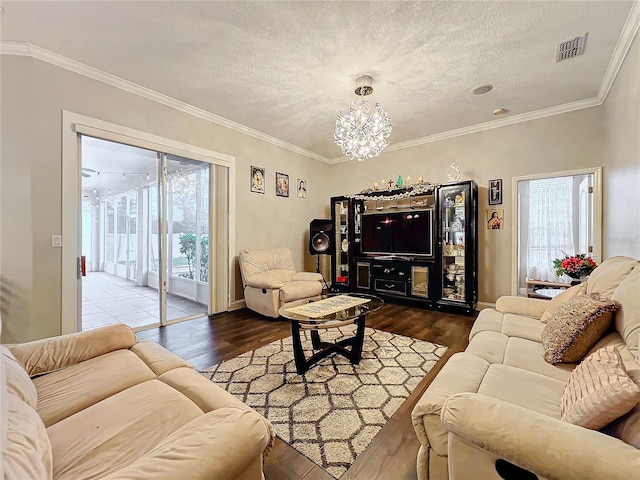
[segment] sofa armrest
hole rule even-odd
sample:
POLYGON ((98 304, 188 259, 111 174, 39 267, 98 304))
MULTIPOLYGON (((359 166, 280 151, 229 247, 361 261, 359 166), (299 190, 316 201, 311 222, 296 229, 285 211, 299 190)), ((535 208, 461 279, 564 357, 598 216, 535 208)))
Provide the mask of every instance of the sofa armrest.
POLYGON ((245 280, 246 286, 257 288, 274 289, 279 289, 283 287, 286 282, 290 281, 291 277, 295 272, 291 272, 288 276, 284 270, 280 270, 276 273, 269 271, 264 271, 255 274, 245 280))
POLYGON ((235 407, 227 407, 209 412, 191 421, 164 439, 160 444, 128 466, 107 476, 104 480, 119 480, 144 479, 148 480, 183 479, 216 479, 259 478, 262 470, 262 459, 270 447, 274 438, 268 422, 254 411, 235 407), (247 468, 255 467, 254 475, 248 475, 247 468))
POLYGON ((10 350, 17 360, 21 362, 30 376, 47 373, 68 366, 117 350, 131 348, 137 341, 136 336, 132 329, 126 325, 120 324, 83 332, 58 336, 21 344, 7 345, 10 350))
POLYGON ((130 350, 142 359, 154 373, 159 376, 171 370, 183 367, 194 368, 191 364, 171 352, 162 346, 154 342, 144 340, 137 343, 130 350))
POLYGON ((533 318, 540 319, 547 308, 549 304, 548 300, 524 297, 512 296, 501 296, 496 303, 496 310, 497 310, 503 313, 508 313, 522 315, 533 318))
POLYGON ((640 470, 640 451, 618 439, 535 412, 522 407, 479 394, 460 393, 449 398, 443 407, 442 420, 446 429, 468 443, 493 454, 543 477, 567 480, 624 479, 638 478, 640 470))
POLYGON ((447 432, 442 424, 441 417, 443 406, 448 398, 455 394, 463 392, 477 392, 490 365, 487 361, 475 355, 464 352, 460 352, 452 355, 439 373, 433 380, 414 407, 411 414, 413 426, 422 447, 431 447, 439 456, 447 456, 447 432))
POLYGON ((322 276, 320 273, 310 272, 297 272, 292 276, 291 280, 294 281, 316 281, 321 282, 322 280, 322 276))

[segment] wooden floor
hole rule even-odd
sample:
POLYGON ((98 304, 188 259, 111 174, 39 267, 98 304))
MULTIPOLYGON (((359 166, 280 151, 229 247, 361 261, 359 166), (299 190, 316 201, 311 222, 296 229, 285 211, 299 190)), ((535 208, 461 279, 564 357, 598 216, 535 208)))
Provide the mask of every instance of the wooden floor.
MULTIPOLYGON (((387 303, 380 310, 369 315, 366 326, 444 345, 450 347, 444 356, 397 411, 346 473, 342 476, 341 480, 408 480, 417 478, 415 464, 419 444, 411 423, 411 410, 433 378, 452 354, 465 348, 469 332, 475 317, 452 314, 387 303)), ((191 363, 200 370, 290 335, 290 325, 288 321, 267 319, 244 309, 237 311, 189 321, 155 329, 138 332, 138 338, 155 341, 191 363)), ((287 444, 278 439, 265 463, 265 480, 332 480, 326 472, 287 444)))

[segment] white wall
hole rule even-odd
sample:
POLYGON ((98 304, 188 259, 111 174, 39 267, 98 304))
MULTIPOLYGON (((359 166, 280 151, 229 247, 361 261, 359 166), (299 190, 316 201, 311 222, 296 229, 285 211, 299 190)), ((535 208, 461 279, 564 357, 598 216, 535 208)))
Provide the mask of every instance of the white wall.
POLYGON ((604 241, 603 250, 605 258, 617 255, 626 255, 640 259, 640 40, 637 35, 604 105, 605 127, 607 146, 607 153, 604 162, 604 241))
POLYGON ((0 107, 0 198, 0 243, 2 248, 0 254, 2 269, 0 273, 0 296, 2 304, 2 340, 14 338, 35 338, 60 331, 55 327, 43 330, 37 326, 37 322, 23 321, 9 322, 8 319, 15 313, 19 313, 19 318, 33 318, 31 295, 34 278, 33 233, 33 223, 30 213, 32 208, 33 198, 31 175, 31 163, 36 142, 13 142, 9 139, 18 138, 32 128, 32 62, 27 59, 19 59, 20 69, 8 70, 2 69, 0 107), (9 91, 12 95, 4 95, 9 91))
MULTIPOLYGON (((62 111, 66 110, 233 156, 236 160, 236 249, 286 246, 291 247, 297 267, 313 270, 316 263, 307 250, 309 221, 326 215, 328 198, 324 188, 331 167, 288 150, 41 61, 25 57, 2 55, 1 60, 2 75, 1 94, 1 150, 2 166, 0 183, 1 211, 1 263, 3 323, 2 342, 24 341, 60 334, 61 327, 61 249, 51 247, 51 235, 61 233, 62 148, 61 143, 62 111), (298 177, 307 179, 307 199, 297 199, 294 188, 290 197, 275 197, 275 171, 289 174, 293 185, 298 177), (250 164, 266 168, 266 194, 256 194, 249 191, 250 164)), ((232 300, 242 298, 241 280, 238 272, 232 300)))

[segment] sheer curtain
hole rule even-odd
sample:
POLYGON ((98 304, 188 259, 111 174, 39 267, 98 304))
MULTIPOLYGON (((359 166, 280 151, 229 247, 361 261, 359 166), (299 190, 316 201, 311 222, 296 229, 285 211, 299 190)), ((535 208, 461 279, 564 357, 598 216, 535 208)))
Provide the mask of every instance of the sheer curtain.
POLYGON ((560 177, 550 179, 534 180, 529 182, 529 218, 527 250, 527 278, 544 281, 563 281, 555 275, 553 260, 562 257, 566 254, 572 255, 574 249, 572 215, 573 208, 572 177, 560 177))

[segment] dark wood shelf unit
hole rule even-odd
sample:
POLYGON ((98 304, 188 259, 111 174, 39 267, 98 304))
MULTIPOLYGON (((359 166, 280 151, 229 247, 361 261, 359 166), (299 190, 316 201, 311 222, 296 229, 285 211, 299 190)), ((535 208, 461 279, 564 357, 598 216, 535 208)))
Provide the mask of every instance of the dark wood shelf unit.
POLYGON ((369 201, 356 200, 347 196, 330 198, 333 227, 333 246, 331 252, 331 289, 335 292, 358 292, 375 294, 388 300, 408 303, 441 310, 471 313, 477 304, 478 264, 477 252, 478 202, 477 184, 471 181, 446 184, 436 187, 433 193, 409 196, 399 200, 386 200, 382 197, 369 201), (411 212, 417 209, 433 209, 432 250, 431 255, 413 255, 406 253, 365 254, 362 250, 362 219, 364 214, 382 212, 411 212))

